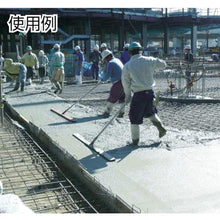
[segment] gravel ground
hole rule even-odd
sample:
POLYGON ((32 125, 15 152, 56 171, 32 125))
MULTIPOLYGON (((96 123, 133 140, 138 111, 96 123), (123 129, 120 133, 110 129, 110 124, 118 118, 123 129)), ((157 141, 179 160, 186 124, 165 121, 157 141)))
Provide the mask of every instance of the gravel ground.
MULTIPOLYGON (((189 104, 185 103, 170 102, 160 101, 158 107, 158 114, 161 118, 164 124, 164 125, 179 129, 186 129, 198 131, 219 131, 220 117, 220 103, 193 103, 189 104)), ((95 89, 89 94, 79 103, 89 106, 98 112, 103 112, 105 107, 106 100, 108 97, 111 84, 107 83, 108 84, 102 84, 95 89)), ((85 84, 80 86, 74 85, 66 85, 62 94, 58 95, 67 100, 69 100, 71 104, 73 100, 77 100, 79 98, 96 84, 85 84)), ((217 86, 220 84, 220 78, 208 78, 206 81, 206 85, 207 91, 204 95, 214 98, 220 98, 220 87, 217 86)), ((167 91, 165 79, 161 79, 157 78, 156 83, 155 91, 159 91, 163 92, 167 91)), ((126 105, 126 118, 128 118, 129 107, 126 105)), ((120 107, 116 104, 113 113, 120 107)))

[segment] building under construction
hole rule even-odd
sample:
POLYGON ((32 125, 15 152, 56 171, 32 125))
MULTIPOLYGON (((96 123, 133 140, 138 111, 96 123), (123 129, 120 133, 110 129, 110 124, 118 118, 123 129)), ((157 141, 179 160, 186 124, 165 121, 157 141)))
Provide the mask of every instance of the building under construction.
POLYGON ((140 8, 136 9, 116 8, 60 8, 56 9, 36 8, 2 8, 0 11, 0 25, 1 31, 0 40, 0 44, 3 44, 3 50, 6 52, 16 52, 16 44, 20 44, 21 38, 25 38, 23 44, 31 44, 34 50, 43 49, 48 52, 56 41, 62 44, 62 48, 68 49, 72 49, 74 45, 80 45, 87 55, 95 44, 100 44, 105 41, 110 49, 115 52, 121 51, 126 42, 139 41, 146 50, 149 46, 153 51, 155 48, 162 48, 164 53, 168 55, 173 47, 178 48, 181 52, 185 44, 191 44, 193 53, 197 54, 199 47, 207 49, 214 46, 211 41, 215 40, 215 46, 219 47, 220 41, 219 33, 213 32, 220 24, 220 13, 219 9, 174 8, 140 8), (17 32, 10 35, 7 24, 10 14, 31 15, 54 14, 58 14, 58 32, 54 33, 34 34, 29 33, 25 36, 21 35, 17 32))

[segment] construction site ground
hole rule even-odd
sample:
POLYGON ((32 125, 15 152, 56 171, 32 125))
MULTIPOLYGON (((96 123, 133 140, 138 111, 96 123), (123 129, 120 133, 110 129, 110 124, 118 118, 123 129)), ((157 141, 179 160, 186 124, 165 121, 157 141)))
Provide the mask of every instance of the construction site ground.
MULTIPOLYGON (((146 119, 141 127, 141 143, 137 148, 128 144, 130 140, 130 125, 128 117, 129 106, 126 106, 125 117, 114 120, 95 142, 95 146, 102 149, 117 159, 113 162, 107 161, 73 137, 73 133, 78 133, 90 142, 108 122, 111 118, 104 118, 100 116, 104 109, 111 85, 110 83, 101 84, 80 102, 65 114, 77 119, 77 123, 72 123, 52 112, 50 108, 54 108, 62 112, 75 102, 95 84, 90 82, 82 85, 65 85, 63 93, 56 95, 52 92, 50 82, 46 81, 43 85, 36 83, 26 87, 24 92, 13 92, 6 94, 6 101, 12 108, 28 122, 43 130, 51 139, 62 147, 64 158, 67 152, 79 161, 87 172, 91 175, 102 185, 118 196, 124 201, 144 213, 220 213, 220 197, 219 193, 220 177, 220 162, 219 158, 220 148, 220 133, 219 129, 220 119, 219 115, 220 103, 206 103, 192 104, 160 101, 158 107, 158 114, 168 130, 167 135, 160 140, 156 128, 146 119)), ((163 92, 167 89, 166 80, 157 78, 155 90, 163 92)), ((210 83, 215 90, 211 90, 215 94, 219 92, 218 87, 219 83, 215 78, 210 83)), ((4 83, 4 93, 11 90, 9 83, 4 83)), ((120 108, 116 103, 113 114, 120 108)))

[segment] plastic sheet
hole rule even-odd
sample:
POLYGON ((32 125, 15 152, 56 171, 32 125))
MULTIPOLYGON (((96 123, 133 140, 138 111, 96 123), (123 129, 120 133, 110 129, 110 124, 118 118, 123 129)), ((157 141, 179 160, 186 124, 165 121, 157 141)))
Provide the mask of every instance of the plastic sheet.
POLYGON ((11 214, 29 214, 34 213, 31 209, 27 207, 17 195, 11 194, 6 194, 4 195, 0 195, 0 214, 6 213, 11 214))

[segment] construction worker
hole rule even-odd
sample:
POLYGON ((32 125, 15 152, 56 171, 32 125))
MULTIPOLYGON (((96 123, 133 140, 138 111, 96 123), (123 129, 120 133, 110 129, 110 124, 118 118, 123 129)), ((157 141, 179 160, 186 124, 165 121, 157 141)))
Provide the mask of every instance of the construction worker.
POLYGON ((99 51, 99 46, 96 44, 94 47, 93 51, 90 55, 89 58, 91 66, 92 64, 91 69, 91 73, 93 77, 93 79, 98 80, 99 66, 99 62, 101 59, 101 53, 99 51))
POLYGON ((82 51, 81 50, 80 46, 76 46, 75 48, 76 56, 76 61, 75 59, 76 63, 76 82, 78 85, 82 84, 82 65, 84 60, 84 56, 82 51))
POLYGON ((27 70, 27 83, 29 86, 32 82, 35 72, 35 70, 37 70, 39 66, 38 60, 36 54, 35 55, 32 51, 32 47, 31 46, 27 46, 26 49, 27 51, 20 60, 20 62, 24 64, 26 66, 27 70))
POLYGON ((184 61, 185 61, 190 64, 192 64, 194 60, 193 59, 193 55, 191 51, 191 46, 190 45, 186 45, 184 48, 185 53, 184 57, 184 61))
POLYGON ((193 55, 191 51, 191 47, 190 45, 186 45, 184 48, 185 53, 184 58, 185 63, 186 61, 186 68, 185 72, 186 78, 186 93, 189 93, 191 88, 193 84, 192 83, 191 68, 191 64, 192 64, 194 60, 193 59, 193 55))
POLYGON ((219 62, 219 54, 215 54, 215 53, 211 55, 212 60, 216 62, 219 62))
POLYGON ((123 64, 124 66, 126 62, 127 63, 130 59, 130 56, 128 50, 128 48, 130 44, 129 45, 128 43, 124 45, 123 50, 121 53, 120 59, 123 64))
MULTIPOLYGON (((107 63, 102 60, 101 60, 100 64, 100 68, 102 72, 105 72, 106 66, 107 63)), ((102 43, 100 47, 101 53, 105 50, 107 49, 107 44, 106 43, 102 43)))
POLYGON ((39 70, 38 70, 39 72, 40 84, 43 84, 45 76, 46 76, 46 72, 47 66, 49 62, 49 61, 46 55, 45 55, 43 50, 40 50, 38 56, 39 66, 39 70))
MULTIPOLYGON (((114 57, 111 51, 109 50, 104 50, 101 55, 102 55, 102 58, 107 64, 105 72, 100 77, 102 81, 107 81, 110 77, 112 84, 112 86, 110 90, 110 95, 108 99, 107 100, 107 104, 105 110, 103 114, 104 117, 109 117, 111 112, 114 105, 117 101, 123 105, 125 101, 125 96, 122 85, 121 78, 122 71, 123 65, 120 59, 114 57)), ((124 109, 119 113, 118 117, 123 117, 124 115, 124 109)))
POLYGON ((166 129, 164 128, 160 119, 157 114, 157 110, 153 103, 154 103, 155 97, 153 89, 155 82, 153 77, 154 71, 158 69, 162 69, 166 67, 166 62, 158 58, 151 57, 147 57, 142 55, 142 51, 143 49, 139 42, 132 42, 128 49, 131 56, 130 60, 126 63, 122 71, 122 82, 125 94, 125 102, 128 103, 131 101, 129 114, 131 132, 132 144, 134 145, 138 145, 140 137, 139 125, 143 123, 143 118, 149 118, 155 127, 156 126, 159 132, 159 138, 163 137, 166 133, 166 129), (131 91, 133 94, 132 101, 131 98, 131 91))
POLYGON ((60 51, 60 46, 59 44, 55 44, 53 47, 54 53, 51 59, 51 63, 50 63, 52 74, 52 82, 56 87, 54 93, 57 93, 59 90, 59 93, 63 93, 62 92, 64 84, 64 77, 65 73, 64 70, 65 58, 64 54, 60 51))
POLYGON ((23 91, 24 91, 25 80, 26 80, 27 69, 25 65, 17 62, 13 62, 13 60, 9 58, 6 58, 4 64, 4 68, 6 72, 6 76, 7 74, 13 81, 16 80, 15 87, 14 86, 14 91, 18 90, 21 84, 21 86, 20 90, 23 91))
POLYGON ((102 43, 100 47, 101 52, 102 52, 107 49, 107 44, 106 43, 102 43))

